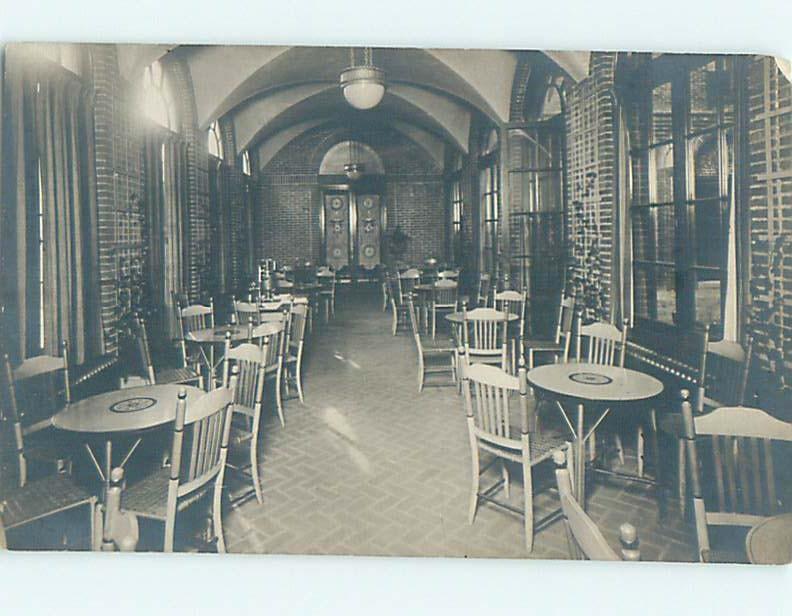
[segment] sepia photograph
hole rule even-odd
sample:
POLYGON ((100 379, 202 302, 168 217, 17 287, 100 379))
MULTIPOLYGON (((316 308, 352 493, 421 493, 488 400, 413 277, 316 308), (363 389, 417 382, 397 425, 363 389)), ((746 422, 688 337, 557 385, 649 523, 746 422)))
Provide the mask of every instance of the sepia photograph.
POLYGON ((372 46, 10 42, 1 51, 0 90, 0 547, 13 551, 137 552, 789 564, 792 549, 792 63, 762 54, 372 46))

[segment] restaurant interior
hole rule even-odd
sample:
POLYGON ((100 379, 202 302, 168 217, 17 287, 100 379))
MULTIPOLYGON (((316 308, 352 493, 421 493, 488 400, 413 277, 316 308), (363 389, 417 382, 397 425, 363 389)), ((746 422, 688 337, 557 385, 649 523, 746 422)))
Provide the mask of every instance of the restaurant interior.
POLYGON ((792 562, 792 91, 789 68, 772 57, 749 55, 340 47, 19 43, 6 46, 0 60, 0 546, 8 549, 484 557, 775 564, 792 562))

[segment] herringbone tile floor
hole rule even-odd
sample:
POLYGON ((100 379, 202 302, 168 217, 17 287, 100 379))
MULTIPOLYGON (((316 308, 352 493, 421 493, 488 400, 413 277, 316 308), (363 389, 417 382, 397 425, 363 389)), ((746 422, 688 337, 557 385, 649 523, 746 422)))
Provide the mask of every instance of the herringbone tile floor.
MULTIPOLYGON (((472 526, 467 522, 470 458, 465 417, 454 387, 431 385, 418 394, 415 347, 410 335, 390 335, 390 315, 380 312, 380 298, 373 288, 369 291, 344 289, 339 295, 336 319, 314 331, 304 367, 305 405, 294 399, 286 403, 286 426, 282 429, 271 411, 263 422, 260 459, 264 502, 259 505, 254 498, 226 511, 224 518, 229 552, 269 553, 487 557, 526 557, 521 518, 482 504, 472 526)), ((629 521, 639 529, 643 560, 693 560, 695 540, 689 525, 673 509, 663 524, 659 523, 654 495, 642 486, 598 481, 590 491, 589 510, 612 544, 618 548, 618 526, 629 521)), ((563 525, 559 521, 536 535, 532 558, 566 558, 568 554, 563 525)), ((558 505, 553 493, 544 491, 535 498, 537 519, 558 505)), ((521 500, 520 474, 512 473, 512 500, 517 507, 521 500)), ((552 461, 538 479, 539 483, 552 481, 552 461)), ((229 490, 241 489, 232 481, 229 490)))

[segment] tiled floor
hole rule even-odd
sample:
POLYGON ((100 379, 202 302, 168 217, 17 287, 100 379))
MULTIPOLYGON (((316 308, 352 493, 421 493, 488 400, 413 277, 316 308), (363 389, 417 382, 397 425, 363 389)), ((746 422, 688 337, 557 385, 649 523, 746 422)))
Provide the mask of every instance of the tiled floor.
MULTIPOLYGON (((521 518, 487 505, 481 505, 473 526, 467 520, 470 461, 466 423, 460 400, 452 386, 428 387, 418 394, 415 347, 409 335, 390 336, 390 314, 381 313, 378 293, 345 289, 339 296, 336 320, 314 331, 305 368, 306 401, 290 400, 286 407, 286 427, 282 429, 271 411, 263 422, 261 466, 264 504, 251 500, 225 512, 226 536, 229 552, 272 553, 567 558, 568 552, 562 522, 557 522, 537 535, 532 555, 525 551, 521 518)), ((590 491, 589 510, 613 546, 618 547, 618 526, 629 521, 639 529, 643 560, 693 560, 695 540, 689 525, 673 509, 661 525, 653 493, 638 484, 597 482, 590 491)), ((535 498, 537 519, 554 508, 558 501, 546 490, 535 498)), ((521 493, 519 471, 512 474, 512 501, 519 507, 521 493)), ((543 476, 539 473, 538 480, 552 481, 552 461, 543 476)))

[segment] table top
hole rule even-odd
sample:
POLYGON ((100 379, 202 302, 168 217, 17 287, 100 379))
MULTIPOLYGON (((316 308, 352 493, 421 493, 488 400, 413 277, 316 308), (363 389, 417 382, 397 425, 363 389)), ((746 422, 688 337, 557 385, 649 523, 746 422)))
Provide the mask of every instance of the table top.
POLYGON ((226 332, 231 332, 231 341, 236 341, 247 340, 248 330, 247 326, 233 325, 218 326, 217 327, 195 330, 186 334, 185 339, 199 343, 224 343, 226 332))
POLYGON ((751 529, 746 537, 746 551, 751 562, 755 564, 775 564, 784 565, 792 562, 792 513, 787 513, 768 518, 751 529))
MULTIPOLYGON (((445 318, 452 323, 461 324, 464 322, 464 316, 468 313, 460 312, 454 312, 449 314, 445 315, 445 318)), ((519 316, 508 312, 507 317, 508 322, 512 322, 518 320, 519 316)), ((503 315, 503 312, 498 314, 503 315)))
POLYGON ((321 286, 317 283, 295 283, 291 290, 293 293, 304 292, 311 292, 320 290, 321 286))
POLYGON ((175 419, 179 390, 184 389, 187 393, 187 406, 195 402, 205 393, 197 387, 174 384, 137 387, 99 394, 70 405, 53 417, 53 426, 64 431, 87 433, 106 433, 140 431, 165 424, 175 419))
POLYGON ((571 362, 543 365, 528 372, 527 379, 533 387, 556 394, 582 400, 609 402, 626 402, 650 399, 660 394, 664 387, 661 381, 647 374, 626 368, 586 363, 571 362))

